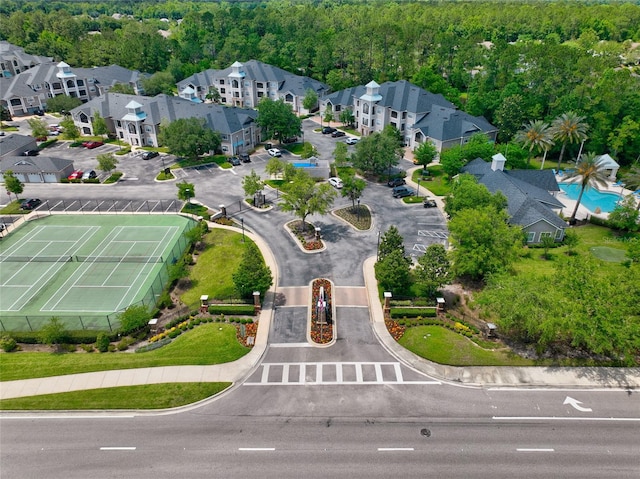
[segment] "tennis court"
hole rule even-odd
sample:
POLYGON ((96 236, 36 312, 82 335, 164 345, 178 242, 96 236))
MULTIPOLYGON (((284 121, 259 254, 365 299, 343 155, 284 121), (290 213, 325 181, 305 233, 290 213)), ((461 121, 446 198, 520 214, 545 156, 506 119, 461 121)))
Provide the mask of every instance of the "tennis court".
POLYGON ((144 304, 151 309, 168 281, 168 267, 182 255, 188 244, 183 234, 195 225, 194 220, 178 215, 54 215, 29 222, 4 239, 0 245, 0 298, 1 328, 7 330, 36 330, 53 316, 59 317, 68 329, 115 329, 117 325, 117 314, 133 304, 144 304))

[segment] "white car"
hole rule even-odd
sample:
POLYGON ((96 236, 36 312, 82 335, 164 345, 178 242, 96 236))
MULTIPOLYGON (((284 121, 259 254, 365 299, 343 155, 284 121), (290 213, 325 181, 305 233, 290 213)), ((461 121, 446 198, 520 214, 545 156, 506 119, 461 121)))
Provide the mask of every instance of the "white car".
POLYGON ((351 145, 356 145, 354 144, 358 143, 358 138, 352 137, 350 137, 346 139, 346 144, 351 145))
POLYGON ((268 154, 273 157, 279 157, 281 156, 281 152, 279 149, 275 148, 272 148, 267 150, 268 154))
POLYGON ((343 183, 341 179, 337 177, 332 177, 328 179, 328 183, 338 189, 340 189, 343 187, 343 183))

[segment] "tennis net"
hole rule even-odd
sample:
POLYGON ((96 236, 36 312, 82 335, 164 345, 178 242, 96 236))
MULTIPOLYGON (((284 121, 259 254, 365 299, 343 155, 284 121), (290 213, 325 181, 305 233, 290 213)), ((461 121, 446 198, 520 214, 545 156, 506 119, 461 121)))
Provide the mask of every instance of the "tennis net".
POLYGON ((13 262, 28 263, 33 262, 38 263, 42 262, 51 263, 64 263, 68 262, 93 263, 136 263, 140 264, 155 263, 164 263, 164 258, 160 256, 80 256, 74 255, 52 256, 27 256, 5 255, 0 257, 0 262, 13 262))

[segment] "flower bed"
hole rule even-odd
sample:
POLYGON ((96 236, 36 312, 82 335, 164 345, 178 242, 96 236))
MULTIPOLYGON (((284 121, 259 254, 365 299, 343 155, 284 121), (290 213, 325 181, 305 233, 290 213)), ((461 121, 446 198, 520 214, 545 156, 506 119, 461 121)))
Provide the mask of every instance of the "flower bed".
POLYGON ((312 251, 321 249, 325 246, 321 240, 316 239, 315 228, 309 228, 307 223, 303 223, 299 220, 288 223, 289 227, 304 249, 308 251, 312 251))
POLYGON ((315 279, 312 284, 311 319, 311 329, 310 334, 312 342, 319 344, 327 344, 333 340, 333 329, 332 306, 332 286, 330 281, 326 279, 315 279), (320 324, 318 321, 318 314, 317 305, 320 298, 320 288, 323 287, 325 292, 327 301, 326 316, 326 324, 320 324))
POLYGON ((389 332, 393 338, 397 341, 403 336, 406 329, 404 326, 400 326, 397 321, 393 320, 385 320, 385 324, 389 332))

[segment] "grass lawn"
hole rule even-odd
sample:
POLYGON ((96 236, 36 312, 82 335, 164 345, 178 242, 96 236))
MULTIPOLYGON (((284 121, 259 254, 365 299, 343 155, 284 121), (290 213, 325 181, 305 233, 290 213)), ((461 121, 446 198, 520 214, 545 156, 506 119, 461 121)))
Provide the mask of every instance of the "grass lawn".
POLYGON ((506 351, 498 350, 494 351, 481 348, 470 339, 440 326, 419 326, 408 328, 398 343, 419 356, 438 363, 459 366, 531 366, 535 364, 533 361, 521 358, 514 354, 506 351))
POLYGON ((8 399, 0 401, 0 410, 88 410, 121 409, 160 409, 176 407, 193 403, 214 395, 230 386, 228 382, 216 383, 171 383, 97 389, 65 393, 41 395, 22 398, 8 399))
POLYGON ((353 207, 350 206, 333 211, 336 215, 353 225, 357 230, 368 230, 371 226, 371 214, 369 208, 363 205, 353 207))
MULTIPOLYGON (((29 211, 21 210, 20 208, 21 204, 19 200, 16 200, 12 201, 3 208, 0 211, 1 214, 25 214, 31 212, 29 211)), ((23 198, 27 199, 25 198, 23 194, 23 198)))
POLYGON ((143 353, 48 353, 44 352, 6 353, 0 354, 0 380, 5 381, 98 371, 180 365, 206 365, 219 364, 233 361, 247 354, 250 350, 239 343, 236 338, 236 329, 234 325, 221 323, 204 323, 180 335, 169 344, 159 349, 143 353))
MULTIPOLYGON (((198 257, 196 264, 192 267, 190 275, 192 285, 191 289, 184 293, 180 299, 192 309, 199 306, 201 295, 208 295, 210 299, 226 299, 238 296, 232 279, 232 275, 240 264, 243 251, 242 234, 227 230, 214 229, 205 236, 205 241, 208 246, 198 257)), ((250 241, 247 237, 246 241, 250 241)))
POLYGON ((417 183, 418 178, 422 181, 420 183, 421 189, 426 187, 434 196, 445 196, 450 193, 451 187, 450 183, 440 165, 427 167, 433 180, 427 181, 422 180, 422 169, 415 170, 412 175, 412 180, 417 183))

